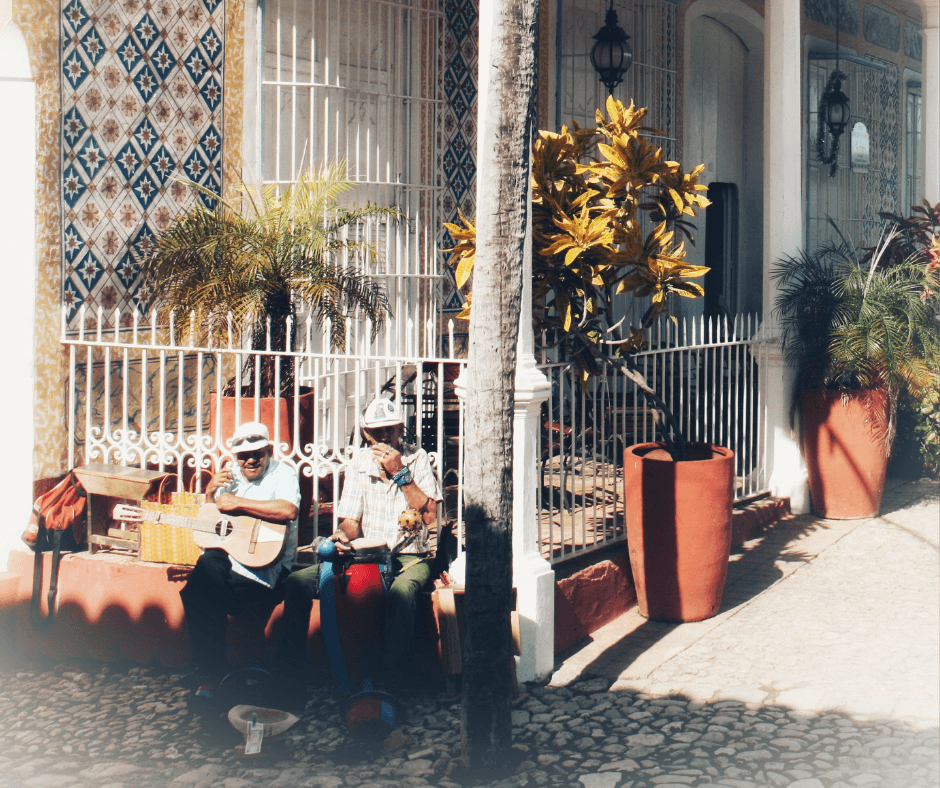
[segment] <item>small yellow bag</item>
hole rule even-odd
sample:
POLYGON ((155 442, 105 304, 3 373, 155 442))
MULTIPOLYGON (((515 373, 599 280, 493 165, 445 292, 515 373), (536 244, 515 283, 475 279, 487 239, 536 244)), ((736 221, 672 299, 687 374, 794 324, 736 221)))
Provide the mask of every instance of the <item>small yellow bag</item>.
MULTIPOLYGON (((143 561, 182 565, 194 565, 203 551, 192 541, 192 530, 184 527, 144 520, 139 527, 140 540, 139 559, 143 561)), ((163 503, 163 487, 169 476, 161 484, 161 490, 157 497, 157 501, 141 501, 141 508, 148 511, 194 517, 207 498, 204 493, 184 492, 172 492, 170 503, 163 503)))

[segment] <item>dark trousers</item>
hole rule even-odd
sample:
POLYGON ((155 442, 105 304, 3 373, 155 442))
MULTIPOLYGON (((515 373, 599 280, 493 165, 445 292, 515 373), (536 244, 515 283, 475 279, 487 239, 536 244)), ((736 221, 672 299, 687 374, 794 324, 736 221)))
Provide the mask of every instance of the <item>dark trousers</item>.
MULTIPOLYGON (((381 670, 399 668, 410 647, 414 626, 418 595, 431 578, 431 559, 415 556, 401 555, 394 559, 394 578, 385 600, 384 646, 382 655, 381 670)), ((319 564, 291 574, 284 582, 284 614, 281 622, 278 646, 279 659, 297 671, 303 666, 312 602, 319 594, 319 564)))
POLYGON ((228 554, 220 549, 208 549, 198 560, 185 586, 180 592, 192 646, 193 662, 201 672, 218 677, 226 673, 226 633, 229 615, 237 615, 256 603, 278 603, 282 597, 283 573, 274 590, 233 572, 228 554))

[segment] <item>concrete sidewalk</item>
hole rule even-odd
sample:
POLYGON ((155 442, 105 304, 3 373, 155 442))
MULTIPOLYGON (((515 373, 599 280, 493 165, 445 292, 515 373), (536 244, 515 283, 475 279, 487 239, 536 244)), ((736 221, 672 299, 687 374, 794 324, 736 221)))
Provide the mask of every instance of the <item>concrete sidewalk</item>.
POLYGON ((635 608, 593 634, 591 643, 567 655, 554 674, 551 686, 564 686, 582 676, 603 677, 613 682, 612 689, 657 696, 678 695, 701 703, 731 700, 811 712, 838 711, 855 716, 900 719, 918 728, 937 727, 940 716, 940 485, 931 481, 905 482, 889 480, 880 518, 841 522, 800 516, 778 524, 746 543, 732 558, 721 614, 707 621, 677 625, 645 621, 635 608))

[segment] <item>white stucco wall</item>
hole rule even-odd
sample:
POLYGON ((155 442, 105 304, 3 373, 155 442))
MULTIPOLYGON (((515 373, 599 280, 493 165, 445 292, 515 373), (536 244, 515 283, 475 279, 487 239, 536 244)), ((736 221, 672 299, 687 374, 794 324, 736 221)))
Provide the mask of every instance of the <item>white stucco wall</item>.
POLYGON ((7 19, 0 35, 0 102, 4 115, 0 128, 0 149, 6 153, 0 157, 0 237, 2 241, 5 283, 0 290, 0 333, 4 338, 4 396, 0 413, 0 432, 4 439, 4 450, 0 455, 0 490, 9 516, 0 531, 0 571, 6 571, 9 551, 17 546, 32 504, 34 435, 34 323, 37 269, 36 256, 36 134, 35 85, 32 78, 26 44, 18 26, 11 19, 7 2, 0 10, 0 19, 7 19))

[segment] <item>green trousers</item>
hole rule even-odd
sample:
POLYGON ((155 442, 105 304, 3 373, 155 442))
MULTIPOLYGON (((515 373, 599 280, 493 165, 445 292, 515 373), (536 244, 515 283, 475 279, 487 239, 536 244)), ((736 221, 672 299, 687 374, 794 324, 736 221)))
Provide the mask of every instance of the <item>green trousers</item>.
MULTIPOLYGON (((393 580, 385 601, 385 620, 381 670, 404 669, 403 662, 410 648, 413 633, 418 593, 429 584, 431 576, 431 558, 401 555, 393 559, 393 580)), ((298 670, 303 667, 312 601, 319 596, 320 566, 316 565, 293 573, 283 581, 284 609, 278 640, 278 656, 286 665, 298 670)))

